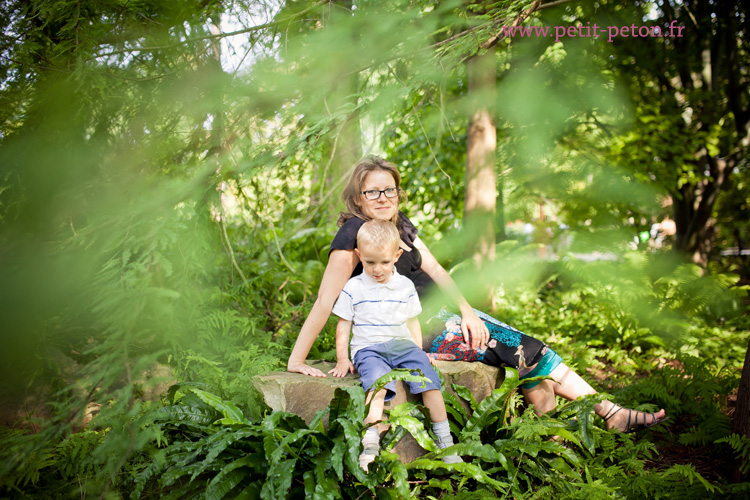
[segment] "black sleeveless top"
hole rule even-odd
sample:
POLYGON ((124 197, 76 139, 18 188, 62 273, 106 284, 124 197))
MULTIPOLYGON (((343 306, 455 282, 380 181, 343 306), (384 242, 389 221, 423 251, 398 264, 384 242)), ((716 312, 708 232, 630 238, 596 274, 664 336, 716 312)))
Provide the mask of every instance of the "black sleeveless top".
MULTIPOLYGON (((395 266, 398 272, 413 282, 420 298, 423 298, 424 293, 433 282, 431 278, 421 269, 422 261, 421 253, 414 245, 418 231, 408 218, 403 212, 399 212, 401 235, 403 241, 409 247, 410 251, 404 250, 395 266)), ((356 239, 358 231, 365 221, 354 216, 343 224, 332 241, 329 252, 335 250, 352 250, 357 247, 356 239)), ((362 264, 358 263, 352 274, 352 277, 361 274, 363 270, 362 264)))

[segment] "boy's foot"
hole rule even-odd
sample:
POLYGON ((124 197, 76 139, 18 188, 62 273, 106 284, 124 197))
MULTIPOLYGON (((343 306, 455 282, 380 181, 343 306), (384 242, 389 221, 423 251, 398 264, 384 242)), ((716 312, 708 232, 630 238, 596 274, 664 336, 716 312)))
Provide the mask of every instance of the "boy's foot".
MULTIPOLYGON (((442 438, 438 435, 437 445, 438 449, 442 449, 447 448, 454 445, 452 437, 450 435, 446 438, 442 438)), ((441 458, 444 463, 450 464, 463 463, 463 459, 458 455, 449 455, 441 458)))
POLYGON ((379 454, 379 446, 366 446, 362 452, 359 457, 359 464, 362 469, 366 472, 368 472, 369 464, 372 463, 379 454))
POLYGON ((442 461, 447 464, 449 464, 464 463, 463 459, 460 456, 456 455, 450 455, 442 458, 442 461))

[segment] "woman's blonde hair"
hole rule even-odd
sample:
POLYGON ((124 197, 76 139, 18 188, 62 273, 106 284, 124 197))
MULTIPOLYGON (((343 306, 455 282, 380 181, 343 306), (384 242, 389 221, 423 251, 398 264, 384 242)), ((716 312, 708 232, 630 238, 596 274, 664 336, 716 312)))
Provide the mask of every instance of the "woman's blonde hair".
MULTIPOLYGON (((394 164, 382 158, 375 156, 369 156, 362 159, 355 167, 342 193, 342 198, 346 206, 347 211, 340 213, 338 221, 339 226, 343 225, 349 219, 356 217, 366 221, 370 220, 370 217, 366 216, 358 203, 363 199, 363 195, 361 194, 362 186, 367 175, 371 172, 381 170, 390 173, 394 180, 399 194, 399 203, 406 201, 406 195, 400 187, 401 179, 400 173, 394 164)), ((400 220, 398 211, 391 220, 400 230, 400 220)))

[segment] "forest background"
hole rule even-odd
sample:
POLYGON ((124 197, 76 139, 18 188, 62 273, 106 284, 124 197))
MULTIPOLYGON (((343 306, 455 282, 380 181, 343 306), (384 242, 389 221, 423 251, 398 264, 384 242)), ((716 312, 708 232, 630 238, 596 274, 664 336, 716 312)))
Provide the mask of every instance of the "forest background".
MULTIPOLYGON (((750 491, 750 376, 747 291, 750 226, 748 4, 738 0, 576 1, 324 0, 318 1, 2 0, 0 14, 0 260, 1 376, 0 491, 7 497, 339 498, 343 497, 524 498, 736 498, 750 491), (400 167, 409 201, 402 207, 473 303, 557 347, 567 363, 620 403, 666 409, 672 420, 644 436, 608 434, 590 415, 595 398, 585 398, 541 419, 524 407, 508 369, 505 385, 469 418, 450 402, 451 420, 469 464, 448 470, 432 455, 405 468, 386 452, 371 478, 360 473, 346 447, 357 447, 362 402, 353 394, 339 393, 329 412, 330 429, 267 410, 251 386, 252 376, 282 368, 318 289, 348 172, 363 154, 382 154, 400 167), (509 36, 502 28, 562 28, 580 34, 595 24, 601 27, 684 27, 677 37, 509 36)), ((421 437, 422 408, 416 404, 389 415, 395 426, 421 437)), ((333 323, 329 323, 310 356, 333 360, 333 323)))

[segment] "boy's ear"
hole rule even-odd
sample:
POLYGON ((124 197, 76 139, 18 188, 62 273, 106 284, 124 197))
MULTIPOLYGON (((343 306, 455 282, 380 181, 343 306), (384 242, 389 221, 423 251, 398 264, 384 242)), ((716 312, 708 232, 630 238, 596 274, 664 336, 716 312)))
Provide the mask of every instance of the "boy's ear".
POLYGON ((361 262, 361 256, 360 252, 358 248, 354 248, 354 250, 357 256, 360 260, 361 262))
POLYGON ((398 261, 399 257, 402 255, 403 251, 400 247, 395 255, 395 257, 394 262, 398 261))

